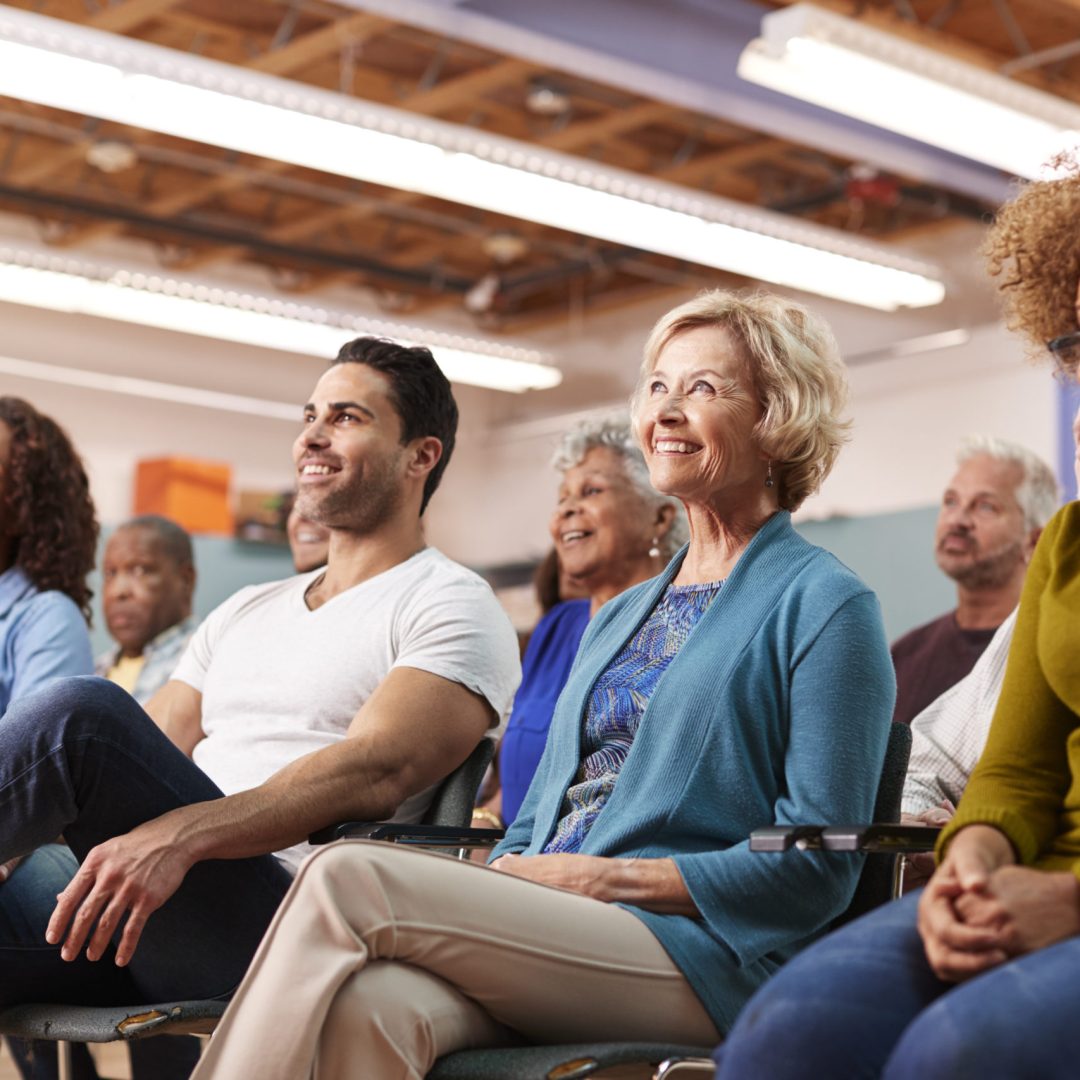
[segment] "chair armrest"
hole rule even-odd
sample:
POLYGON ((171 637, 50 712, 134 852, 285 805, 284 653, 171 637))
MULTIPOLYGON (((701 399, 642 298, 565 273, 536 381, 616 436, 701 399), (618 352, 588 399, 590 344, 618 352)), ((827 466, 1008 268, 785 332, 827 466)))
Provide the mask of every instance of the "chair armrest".
POLYGON ((825 829, 825 825, 789 825, 787 826, 771 826, 759 828, 752 831, 749 838, 749 849, 754 852, 783 852, 795 847, 802 849, 820 848, 820 837, 825 829))
POLYGON ((831 826, 823 830, 821 837, 821 847, 828 851, 862 852, 866 853, 909 854, 932 851, 941 832, 939 827, 888 823, 879 823, 870 825, 848 826, 831 826))
POLYGON ((807 825, 771 826, 753 830, 749 839, 750 850, 756 852, 784 852, 794 847, 803 850, 821 850, 845 852, 908 854, 932 851, 941 831, 938 827, 885 823, 865 825, 841 826, 807 825))
POLYGON ((466 848, 491 848, 504 837, 504 830, 445 826, 399 824, 380 822, 344 822, 316 831, 310 835, 309 842, 316 845, 323 844, 342 839, 368 839, 427 847, 466 848))

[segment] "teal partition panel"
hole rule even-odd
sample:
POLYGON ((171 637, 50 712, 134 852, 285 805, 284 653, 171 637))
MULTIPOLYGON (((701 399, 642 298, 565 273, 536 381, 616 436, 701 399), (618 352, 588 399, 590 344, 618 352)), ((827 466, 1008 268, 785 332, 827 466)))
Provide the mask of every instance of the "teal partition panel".
POLYGON ((812 542, 832 552, 866 582, 879 596, 887 633, 891 642, 907 631, 956 606, 955 586, 936 566, 933 551, 934 530, 938 508, 934 507, 863 517, 838 518, 798 524, 798 531, 812 542))

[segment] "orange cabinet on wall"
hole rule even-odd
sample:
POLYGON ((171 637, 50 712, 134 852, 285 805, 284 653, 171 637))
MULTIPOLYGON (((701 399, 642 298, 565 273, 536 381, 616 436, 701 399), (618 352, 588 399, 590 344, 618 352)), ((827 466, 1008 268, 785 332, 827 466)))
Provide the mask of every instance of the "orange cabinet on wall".
POLYGON ((172 519, 190 532, 232 534, 233 518, 229 499, 231 468, 226 464, 183 457, 168 457, 137 462, 134 507, 134 514, 158 514, 172 519))

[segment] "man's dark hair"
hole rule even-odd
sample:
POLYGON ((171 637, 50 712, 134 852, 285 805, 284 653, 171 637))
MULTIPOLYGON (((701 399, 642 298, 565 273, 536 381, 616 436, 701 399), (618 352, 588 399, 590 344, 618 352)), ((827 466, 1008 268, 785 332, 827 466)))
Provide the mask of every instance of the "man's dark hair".
POLYGON ((194 557, 191 539, 187 531, 174 521, 161 515, 148 514, 138 516, 123 522, 116 531, 131 529, 144 529, 153 533, 157 538, 164 553, 179 566, 194 565, 194 557))
POLYGON ((455 442, 458 419, 458 410, 449 381, 439 367, 429 349, 421 346, 407 347, 388 340, 372 337, 361 337, 344 344, 331 366, 348 362, 364 364, 385 375, 390 385, 390 397, 402 425, 401 443, 405 444, 415 438, 429 436, 437 437, 442 445, 442 456, 426 478, 420 510, 422 516, 432 495, 437 488, 451 456, 455 442))

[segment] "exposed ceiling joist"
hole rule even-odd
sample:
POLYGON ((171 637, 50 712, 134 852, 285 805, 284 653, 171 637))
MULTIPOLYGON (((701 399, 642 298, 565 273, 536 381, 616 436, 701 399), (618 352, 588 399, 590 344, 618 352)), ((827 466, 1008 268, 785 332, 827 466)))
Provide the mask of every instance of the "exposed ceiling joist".
POLYGON ((329 55, 335 54, 348 46, 358 46, 390 25, 387 19, 365 13, 360 13, 337 21, 327 26, 311 32, 253 59, 247 66, 271 74, 282 76, 290 74, 329 55))
POLYGON ((29 187, 45 183, 59 174, 73 166, 85 163, 86 152, 93 143, 90 138, 60 148, 47 155, 40 155, 20 166, 10 170, 4 178, 5 182, 20 186, 29 187))
POLYGON ((477 98, 492 90, 523 79, 539 70, 535 65, 513 58, 499 61, 481 69, 450 79, 427 90, 411 94, 402 103, 403 107, 418 113, 433 114, 445 112, 465 104, 475 104, 477 98))
POLYGON ((124 33, 133 29, 145 22, 166 13, 170 8, 179 4, 181 0, 119 0, 92 15, 85 20, 88 26, 115 33, 124 33))

